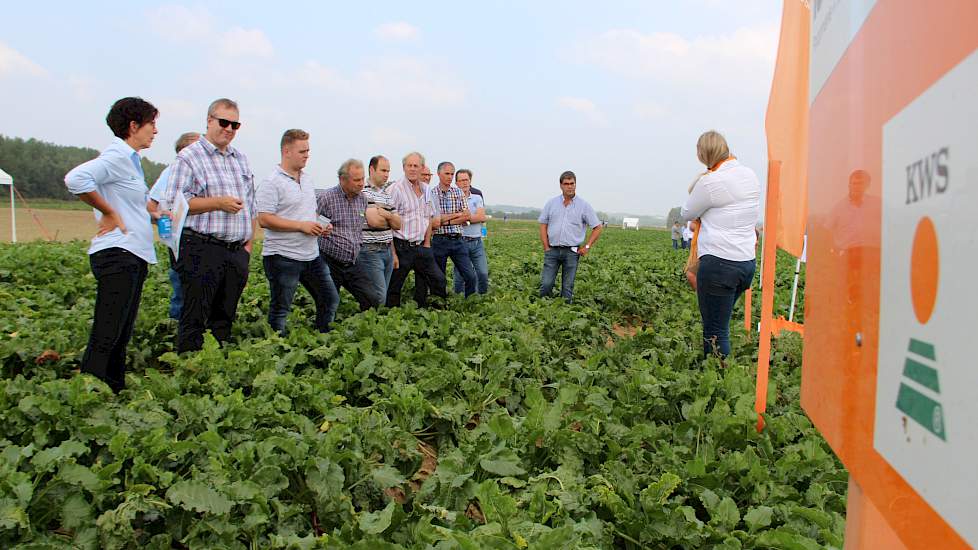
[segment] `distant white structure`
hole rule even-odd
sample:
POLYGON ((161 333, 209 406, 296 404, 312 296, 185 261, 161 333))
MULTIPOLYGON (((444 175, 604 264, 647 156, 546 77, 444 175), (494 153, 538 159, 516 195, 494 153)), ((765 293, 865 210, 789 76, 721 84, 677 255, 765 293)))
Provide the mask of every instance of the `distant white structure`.
POLYGON ((634 229, 639 230, 639 218, 623 218, 622 223, 622 229, 634 229))
POLYGON ((15 211, 15 204, 14 197, 15 191, 12 177, 1 169, 0 170, 0 185, 10 185, 10 201, 11 223, 11 234, 13 243, 17 242, 15 211))

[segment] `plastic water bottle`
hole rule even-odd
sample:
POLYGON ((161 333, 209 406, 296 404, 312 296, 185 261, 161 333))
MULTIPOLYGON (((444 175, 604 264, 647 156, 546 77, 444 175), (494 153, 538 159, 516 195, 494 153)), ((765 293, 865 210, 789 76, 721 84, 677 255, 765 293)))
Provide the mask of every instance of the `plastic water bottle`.
POLYGON ((485 224, 483 224, 481 230, 481 234, 483 238, 486 238, 487 236, 487 228, 485 224))
POLYGON ((157 221, 159 237, 163 240, 167 240, 171 238, 172 234, 172 221, 169 214, 164 214, 157 221))

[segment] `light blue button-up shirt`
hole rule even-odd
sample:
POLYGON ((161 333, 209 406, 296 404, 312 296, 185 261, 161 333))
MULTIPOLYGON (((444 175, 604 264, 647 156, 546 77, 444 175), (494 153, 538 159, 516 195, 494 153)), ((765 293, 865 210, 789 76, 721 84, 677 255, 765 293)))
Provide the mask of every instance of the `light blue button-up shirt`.
POLYGON ((148 198, 157 202, 158 203, 163 203, 163 197, 167 194, 169 174, 171 170, 171 166, 167 166, 161 173, 155 184, 149 189, 148 198))
MULTIPOLYGON (((151 218, 146 209, 147 187, 142 170, 137 168, 140 158, 138 153, 121 139, 117 138, 96 158, 72 169, 65 177, 66 186, 71 193, 78 194, 97 191, 120 216, 127 230, 125 235, 118 229, 92 239, 88 254, 111 248, 123 248, 149 263, 156 263, 156 256, 153 244, 153 232, 151 218)), ((103 214, 94 209, 95 218, 98 223, 103 214)))
POLYGON ((594 210, 588 203, 576 195, 569 204, 565 206, 563 196, 561 195, 548 201, 544 207, 538 220, 542 224, 547 224, 548 238, 550 246, 580 246, 585 240, 587 227, 595 228, 601 223, 594 210))
MULTIPOLYGON (((466 226, 463 226, 462 231, 463 236, 473 238, 482 238, 482 228, 484 224, 482 221, 478 223, 472 223, 466 226)), ((467 200, 468 207, 472 215, 475 215, 479 208, 484 208, 483 198, 480 195, 470 194, 467 200)))

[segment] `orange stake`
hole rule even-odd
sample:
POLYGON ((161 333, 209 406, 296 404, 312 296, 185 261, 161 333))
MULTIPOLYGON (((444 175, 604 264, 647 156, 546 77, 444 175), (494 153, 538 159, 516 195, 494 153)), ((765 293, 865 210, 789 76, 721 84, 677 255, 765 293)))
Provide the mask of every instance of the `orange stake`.
POLYGON ((778 227, 780 184, 780 161, 770 160, 768 168, 768 186, 766 199, 763 246, 762 250, 763 258, 762 279, 765 283, 761 298, 760 326, 755 410, 758 414, 757 430, 761 431, 765 426, 761 414, 766 411, 772 331, 773 304, 775 287, 774 281, 776 263, 777 235, 774 228, 778 227))

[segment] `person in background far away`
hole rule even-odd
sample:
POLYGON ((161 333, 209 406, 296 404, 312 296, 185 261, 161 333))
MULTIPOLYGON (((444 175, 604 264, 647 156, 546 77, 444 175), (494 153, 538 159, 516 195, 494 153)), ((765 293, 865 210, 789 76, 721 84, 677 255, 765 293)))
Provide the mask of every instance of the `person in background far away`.
POLYGON ((88 250, 91 269, 96 281, 95 308, 89 340, 80 366, 81 372, 91 374, 102 380, 116 393, 125 388, 126 348, 131 337, 149 264, 156 264, 151 218, 146 209, 147 187, 138 151, 150 147, 157 133, 156 122, 159 112, 153 105, 139 98, 127 97, 114 102, 105 120, 116 138, 99 156, 72 169, 64 178, 68 190, 94 209, 98 230, 88 250))
MULTIPOLYGON (((173 206, 161 210, 160 205, 162 198, 167 192, 170 169, 169 165, 160 175, 150 190, 146 207, 154 222, 158 221, 162 216, 168 214, 167 210, 173 206)), ((169 318, 179 321, 183 300, 183 292, 181 288, 179 276, 175 268, 176 259, 168 248, 170 264, 168 275, 172 288, 169 310, 169 318)), ((179 137, 175 145, 175 150, 177 154, 183 149, 196 141, 200 138, 200 134, 196 132, 186 132, 179 137)))
POLYGON ((740 164, 730 153, 726 140, 720 133, 711 130, 701 135, 697 143, 697 157, 708 169, 695 183, 680 213, 682 221, 701 220, 697 241, 697 256, 699 260, 696 277, 696 289, 703 326, 703 348, 705 357, 715 353, 722 358, 730 354, 729 325, 734 305, 741 294, 750 287, 755 269, 756 224, 760 213, 760 184, 753 170, 740 164))
POLYGON ((683 249, 689 249, 694 235, 693 227, 692 229, 693 222, 687 222, 683 228, 682 233, 683 245, 683 249))
POLYGON ((558 267, 561 271, 562 283, 560 294, 568 303, 572 302, 574 285, 579 259, 588 254, 604 229, 592 206, 576 195, 576 175, 571 171, 564 171, 559 178, 561 195, 549 200, 544 207, 538 220, 540 224, 540 237, 544 251, 544 263, 541 275, 540 297, 547 297, 551 294, 556 278, 558 267), (592 229, 589 239, 581 246, 585 241, 587 226, 592 229))
MULTIPOLYGON (((680 242, 683 237, 682 229, 678 220, 677 220, 672 227, 671 232, 671 236, 674 250, 679 250, 680 242)), ((682 247, 685 248, 685 246, 682 247)))

